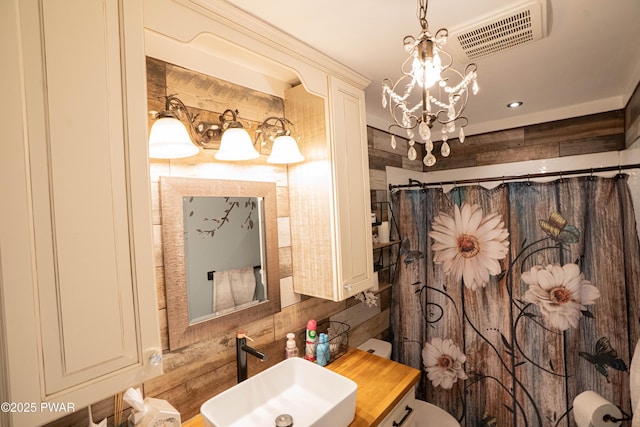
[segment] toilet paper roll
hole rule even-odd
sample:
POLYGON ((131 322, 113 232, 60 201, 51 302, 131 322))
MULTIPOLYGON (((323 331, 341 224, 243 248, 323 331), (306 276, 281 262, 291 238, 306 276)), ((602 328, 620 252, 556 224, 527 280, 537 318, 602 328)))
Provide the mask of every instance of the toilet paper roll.
POLYGON ((389 233, 390 235, 389 225, 388 221, 383 221, 378 227, 378 241, 381 243, 388 243, 389 241, 389 233))
POLYGON ((621 422, 605 421, 605 416, 608 415, 618 419, 622 418, 622 414, 618 407, 604 398, 594 391, 586 391, 574 397, 573 404, 573 410, 574 418, 578 427, 611 427, 620 426, 621 422))

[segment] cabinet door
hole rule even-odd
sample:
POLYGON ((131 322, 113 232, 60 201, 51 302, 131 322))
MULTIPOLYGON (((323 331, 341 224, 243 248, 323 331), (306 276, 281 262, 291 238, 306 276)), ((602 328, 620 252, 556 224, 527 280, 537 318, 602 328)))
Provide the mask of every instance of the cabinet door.
MULTIPOLYGON (((9 259, 5 250, 15 243, 29 241, 28 253, 14 254, 24 271, 3 270, 4 307, 7 318, 24 320, 6 323, 8 353, 4 359, 10 375, 9 395, 14 402, 72 402, 76 409, 134 385, 162 370, 149 364, 149 355, 160 348, 153 268, 146 133, 144 57, 141 3, 134 1, 77 0, 14 0, 3 3, 3 9, 16 19, 2 32, 17 41, 20 54, 14 57, 20 62, 10 75, 22 90, 11 94, 14 107, 24 111, 10 145, 13 149, 3 161, 11 162, 15 188, 1 196, 27 201, 12 207, 8 228, 21 211, 28 222, 16 221, 2 240, 2 265, 9 259), (16 289, 30 289, 27 294, 16 289)), ((15 415, 15 424, 36 424, 65 414, 39 410, 37 414, 15 415)))
POLYGON ((294 275, 294 292, 336 301, 341 301, 372 286, 373 268, 370 217, 370 201, 367 146, 363 92, 334 77, 328 77, 330 89, 329 100, 307 92, 302 85, 289 89, 285 96, 285 112, 288 118, 294 122, 301 136, 300 147, 305 157, 305 162, 289 166, 289 183, 292 259, 294 275))
POLYGON ((369 179, 369 171, 364 92, 334 77, 330 77, 330 103, 332 124, 333 156, 336 183, 335 190, 335 200, 338 219, 338 241, 340 281, 338 288, 339 300, 344 299, 371 287, 373 270, 372 251, 372 239, 370 215, 371 209, 369 179))

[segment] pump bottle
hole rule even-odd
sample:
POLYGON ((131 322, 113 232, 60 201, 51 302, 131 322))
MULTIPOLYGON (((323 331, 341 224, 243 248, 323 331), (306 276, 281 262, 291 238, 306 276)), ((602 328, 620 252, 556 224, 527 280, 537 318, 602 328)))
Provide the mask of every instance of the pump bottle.
POLYGON ((297 357, 299 356, 299 352, 295 341, 295 334, 293 333, 289 333, 285 336, 287 337, 287 341, 285 349, 285 358, 297 357))

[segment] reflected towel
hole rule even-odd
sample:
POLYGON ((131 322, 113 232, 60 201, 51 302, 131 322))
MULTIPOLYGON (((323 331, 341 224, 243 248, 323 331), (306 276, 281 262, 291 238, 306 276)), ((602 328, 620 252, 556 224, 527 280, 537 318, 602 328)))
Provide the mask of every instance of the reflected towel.
POLYGON ((235 307, 234 299, 231 288, 231 276, 230 272, 233 270, 215 272, 213 283, 213 309, 214 313, 218 313, 232 309, 235 307))
POLYGON ((231 289, 235 305, 239 305, 246 304, 254 300, 254 297, 256 289, 256 282, 253 265, 239 269, 230 270, 231 284, 231 289))

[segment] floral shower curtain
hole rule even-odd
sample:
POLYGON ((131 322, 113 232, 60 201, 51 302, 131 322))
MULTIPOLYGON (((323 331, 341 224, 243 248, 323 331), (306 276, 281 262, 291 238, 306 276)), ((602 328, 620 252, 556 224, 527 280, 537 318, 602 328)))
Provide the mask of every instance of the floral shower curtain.
POLYGON ((618 405, 627 414, 631 414, 628 369, 631 353, 640 335, 640 254, 633 207, 625 174, 613 178, 591 177, 566 178, 546 183, 523 182, 505 183, 491 190, 480 186, 458 187, 447 193, 438 188, 393 192, 392 209, 399 227, 401 243, 397 276, 393 287, 392 321, 394 360, 423 370, 416 395, 448 411, 464 426, 573 426, 572 399, 584 390, 592 390, 618 405))

